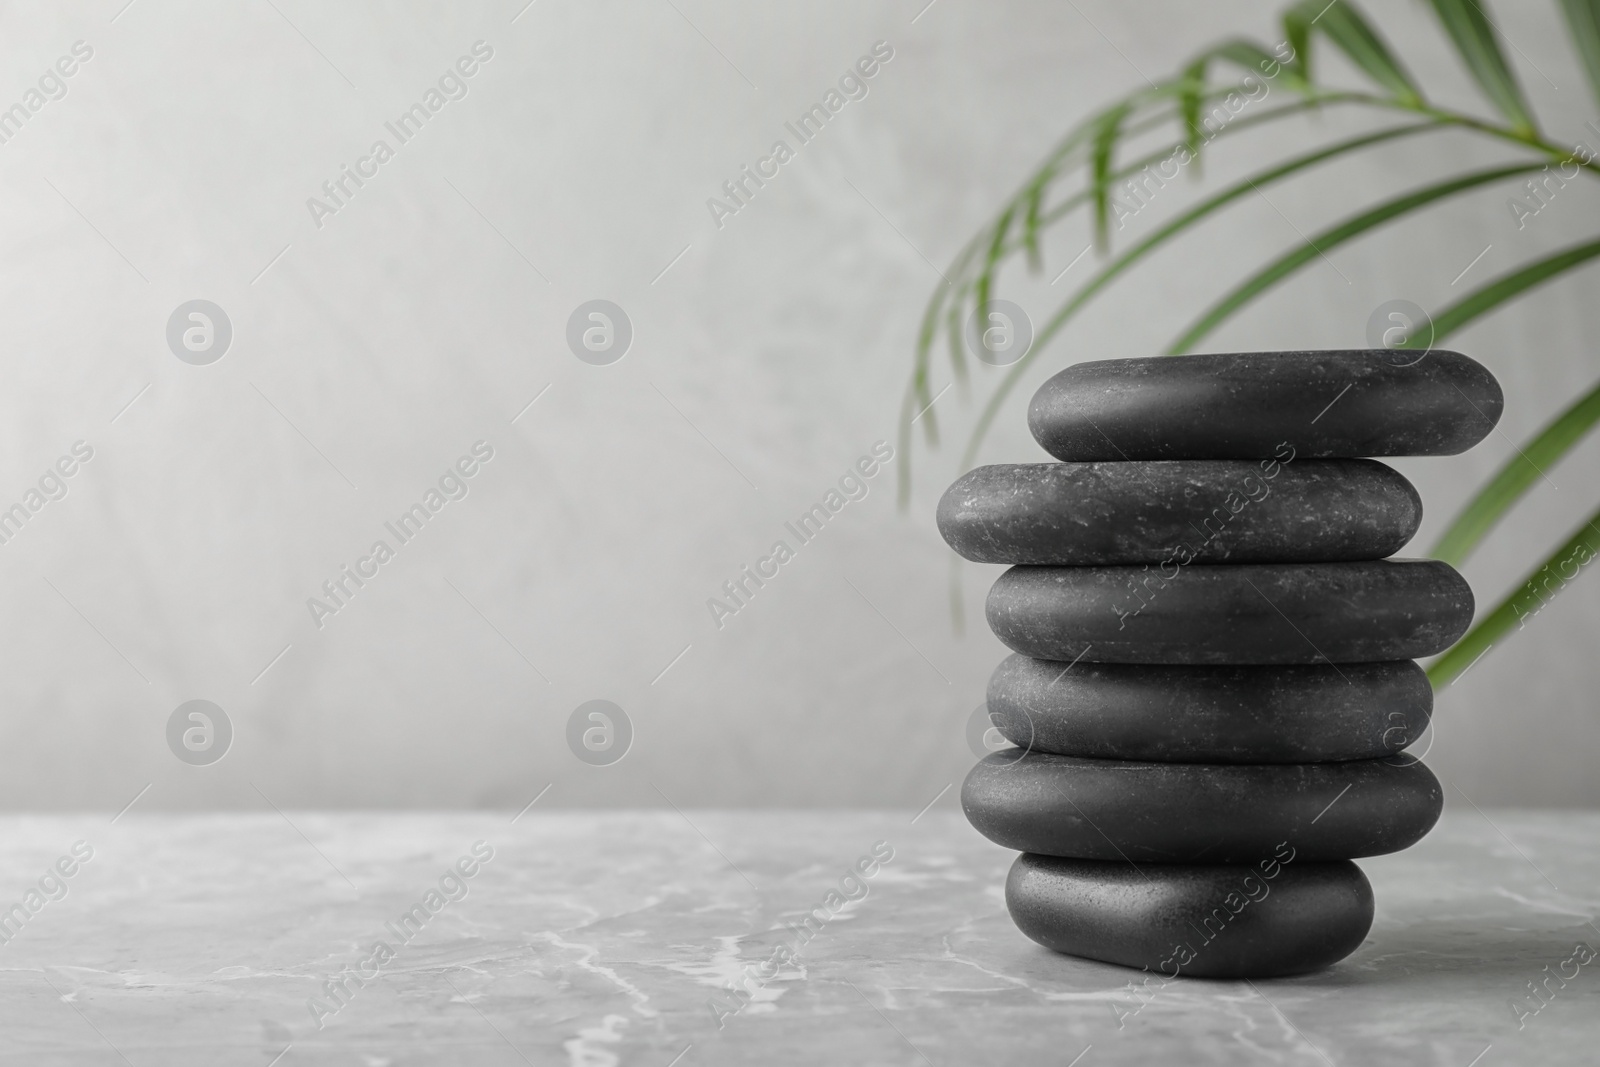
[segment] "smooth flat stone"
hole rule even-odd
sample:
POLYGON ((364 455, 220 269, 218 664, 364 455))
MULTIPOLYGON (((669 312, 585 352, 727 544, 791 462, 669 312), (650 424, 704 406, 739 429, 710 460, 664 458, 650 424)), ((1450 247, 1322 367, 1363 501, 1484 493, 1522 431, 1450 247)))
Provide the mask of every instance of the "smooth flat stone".
POLYGON ((1396 852, 1416 842, 1435 824, 1442 806, 1442 790, 1425 765, 1408 757, 1328 763, 1251 765, 1176 763, 1088 759, 1006 748, 985 758, 969 772, 962 789, 962 806, 970 823, 993 842, 1018 851, 1080 859, 1121 860, 1137 863, 1254 863, 1285 840, 1306 860, 1348 859, 1396 852))
POLYGON ((1029 406, 1028 423, 1037 441, 1054 457, 1068 461, 1284 458, 1285 446, 1297 458, 1453 455, 1472 447, 1492 430, 1503 410, 1503 394, 1492 373, 1475 361, 1454 351, 1430 351, 1342 350, 1195 355, 1090 361, 1070 366, 1043 383, 1029 406))
POLYGON ((1025 749, 1080 757, 1200 763, 1303 763, 1378 758, 1393 755, 1422 736, 1430 720, 1434 693, 1423 669, 1413 661, 1279 666, 1193 666, 1080 663, 1075 665, 1011 655, 995 669, 988 684, 987 704, 992 722, 1006 739, 1025 749))
POLYGON ((1150 994, 1175 977, 1262 978, 1302 974, 1326 968, 1356 950, 1371 927, 1375 898, 1365 875, 1350 861, 1306 862, 1290 847, 1266 854, 1253 865, 1191 865, 1136 868, 1127 863, 1074 860, 1023 854, 1012 865, 1006 884, 1006 904, 1015 923, 1027 937, 1055 951, 1150 971, 1143 988, 1150 994))
POLYGON ((1274 460, 1181 460, 1136 462, 1017 464, 978 467, 962 476, 944 493, 937 510, 938 529, 952 548, 966 559, 984 563, 1090 565, 1176 562, 1297 562, 1380 559, 1398 552, 1415 533, 1422 518, 1422 502, 1414 487, 1395 470, 1370 459, 1280 461, 1274 460))
POLYGON ((1468 583, 1447 564, 1433 560, 1384 560, 1357 562, 1173 566, 1170 579, 1153 567, 1014 567, 1000 575, 987 596, 986 615, 993 632, 1013 650, 1036 659, 1127 663, 1232 664, 1350 663, 1421 658, 1442 652, 1465 632, 1472 619, 1474 602, 1468 583))

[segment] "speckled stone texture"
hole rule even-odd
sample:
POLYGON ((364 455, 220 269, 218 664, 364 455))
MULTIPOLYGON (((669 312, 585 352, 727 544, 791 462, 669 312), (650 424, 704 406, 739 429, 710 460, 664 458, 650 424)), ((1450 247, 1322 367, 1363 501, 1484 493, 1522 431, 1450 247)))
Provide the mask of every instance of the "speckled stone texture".
POLYGON ((1286 441, 1300 458, 1453 455, 1472 447, 1492 430, 1504 408, 1501 387, 1487 369, 1460 353, 1349 350, 1220 354, 1078 362, 1049 379, 1035 394, 1028 412, 1029 429, 1049 454, 1066 461, 1189 459, 1262 459, 1274 456, 1286 441))
POLYGON ((971 769, 962 787, 962 807, 974 828, 998 844, 1014 850, 1068 858, 1147 863, 1251 864, 1287 840, 1305 861, 1322 861, 1379 855, 1407 848, 1435 824, 1444 802, 1440 783, 1422 763, 1405 755, 1386 759, 1307 764, 1200 764, 1088 759, 1008 749, 991 754, 971 769))
POLYGON ((1083 661, 1075 665, 1011 655, 991 675, 986 698, 990 717, 1003 736, 1024 749, 1085 757, 1208 763, 1296 763, 1375 758, 1391 755, 1420 738, 1429 724, 1434 694, 1423 670, 1413 661, 1256 667, 1103 664, 1083 661))
POLYGON ((1422 518, 1422 501, 1410 483, 1395 470, 1372 460, 1301 460, 1288 463, 1267 459, 993 465, 976 468, 957 480, 944 494, 937 509, 937 525, 946 542, 968 560, 985 563, 1085 565, 1150 564, 1181 560, 1204 562, 1293 562, 1379 559, 1395 554, 1413 537, 1422 518))
POLYGON ((1448 564, 1432 560, 1388 560, 1360 562, 1220 565, 1202 564, 1172 568, 1170 578, 1154 567, 1013 567, 998 578, 987 596, 987 618, 993 632, 1013 650, 1038 659, 1133 663, 1238 664, 1347 663, 1420 658, 1442 652, 1465 632, 1473 615, 1473 598, 1467 583, 1448 564))
POLYGON ((1138 868, 1123 862, 1108 863, 1021 854, 1014 863, 1006 880, 1006 906, 1021 931, 1047 948, 1147 970, 1159 981, 1180 977, 1261 978, 1302 974, 1326 968, 1356 950, 1371 927, 1374 913, 1373 890, 1358 866, 1348 861, 1316 863, 1301 860, 1287 842, 1252 865, 1166 865, 1138 868))

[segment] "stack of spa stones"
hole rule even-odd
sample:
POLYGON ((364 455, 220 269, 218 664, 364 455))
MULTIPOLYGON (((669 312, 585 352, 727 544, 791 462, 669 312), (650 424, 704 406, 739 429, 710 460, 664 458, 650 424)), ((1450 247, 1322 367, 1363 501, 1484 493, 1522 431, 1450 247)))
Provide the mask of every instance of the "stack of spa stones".
POLYGON ((1032 400, 1028 422, 1037 441, 1061 463, 983 466, 957 480, 938 505, 940 531, 967 560, 1010 565, 987 595, 987 621, 1014 653, 992 674, 986 701, 993 724, 1015 746, 987 755, 966 778, 961 799, 970 823, 996 843, 1021 851, 1005 886, 1010 916, 1029 938, 1058 951, 1176 976, 1261 977, 1308 972, 1339 961, 1361 944, 1373 917, 1372 888, 1352 859, 1403 850, 1431 829, 1443 804, 1438 780, 1404 749, 1428 726, 1433 692, 1416 659, 1446 650, 1470 625, 1474 602, 1466 582, 1442 561, 1391 558, 1419 528, 1422 502, 1407 479, 1372 457, 1458 454, 1484 438, 1500 415, 1503 395, 1491 373, 1469 358, 1451 352, 1334 351, 1208 355, 1079 363, 1048 380, 1032 400))

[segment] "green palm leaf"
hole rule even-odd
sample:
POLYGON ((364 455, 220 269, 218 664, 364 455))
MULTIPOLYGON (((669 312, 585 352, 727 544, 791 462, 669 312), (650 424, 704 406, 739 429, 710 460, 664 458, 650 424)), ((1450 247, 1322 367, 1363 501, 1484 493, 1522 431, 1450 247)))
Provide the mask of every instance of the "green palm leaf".
POLYGON ((1023 241, 1030 270, 1038 274, 1043 268, 1043 260, 1039 240, 1045 188, 1052 175, 1046 171, 1034 185, 1026 199, 1023 224, 1023 241))
MULTIPOLYGON (((1302 100, 1273 109, 1242 115, 1212 135, 1213 140, 1327 105, 1353 102, 1351 94, 1326 94, 1311 100, 1302 100)), ((1186 138, 1182 142, 1171 143, 1136 159, 1114 171, 1112 177, 1113 184, 1124 180, 1175 155, 1181 148, 1190 147, 1186 138)), ((1067 197, 1041 214, 1040 221, 1042 225, 1047 225, 1061 218, 1088 200, 1093 191, 1085 189, 1067 197)), ((1213 92, 1203 99, 1214 99, 1225 94, 1213 92)), ((1016 250, 1017 245, 1013 244, 1005 249, 1006 254, 1016 250)))
POLYGON ((1323 255, 1329 250, 1387 222, 1445 198, 1504 178, 1541 170, 1541 164, 1522 164, 1477 172, 1429 186, 1380 205, 1313 236, 1307 242, 1264 267, 1221 299, 1167 349, 1166 355, 1176 355, 1187 351, 1243 306, 1301 267, 1323 255))
MULTIPOLYGON (((1464 637, 1429 668, 1429 676, 1437 689, 1462 673, 1515 625, 1520 629, 1528 617, 1564 589, 1577 572, 1567 575, 1563 568, 1580 553, 1588 553, 1579 563, 1586 563, 1600 541, 1600 513, 1595 514, 1515 592, 1469 630, 1464 637), (1550 567, 1557 567, 1561 580, 1552 587, 1547 580, 1550 567)), ((1486 313, 1531 288, 1600 256, 1600 239, 1559 252, 1527 266, 1472 293, 1434 318, 1435 343, 1486 313)), ((1469 549, 1527 488, 1526 483, 1495 502, 1484 499, 1492 485, 1474 499, 1446 532, 1446 538, 1456 537, 1469 549), (1467 532, 1465 519, 1476 529, 1476 537, 1467 532)), ((1585 406, 1582 400, 1539 436, 1552 440, 1533 443, 1542 457, 1552 461, 1572 446, 1586 428, 1577 412, 1585 406)), ((1420 347, 1422 341, 1413 339, 1411 347, 1420 347)), ((1535 477, 1540 469, 1530 461, 1535 477)), ((1507 476, 1504 469, 1495 481, 1507 476)))
MULTIPOLYGON (((918 333, 912 374, 898 427, 902 459, 897 465, 898 499, 902 508, 909 504, 911 461, 911 432, 908 420, 924 410, 924 436, 931 445, 939 442, 936 410, 927 409, 933 398, 930 359, 933 345, 941 329, 948 340, 953 373, 960 384, 967 380, 961 325, 965 299, 977 283, 966 275, 982 251, 987 251, 979 278, 992 273, 1000 260, 1020 246, 1015 242, 994 246, 990 227, 986 227, 957 253, 946 274, 954 284, 940 287, 930 296, 918 333)), ((1318 106, 1360 102, 1358 94, 1331 93, 1242 116, 1211 135, 1212 141, 1299 114, 1318 106)), ((1059 144, 1043 167, 1057 175, 1075 152, 1083 150, 1099 117, 1085 121, 1059 144)), ((1091 199, 1093 189, 1086 187, 1040 214, 1038 222, 1042 229, 1091 199)), ((1112 173, 1112 182, 1120 181, 1174 154, 1182 145, 1173 144, 1139 158, 1112 173)), ((1175 115, 1162 113, 1123 126, 1125 135, 1144 133, 1174 119, 1175 115)), ((1220 89, 1201 94, 1200 101, 1224 97, 1231 89, 1220 89)), ((1017 201, 1030 195, 1032 181, 1002 212, 1014 211, 1017 201)))
MULTIPOLYGON (((1093 140, 1114 117, 1117 127, 1131 134, 1145 131, 1166 120, 1164 115, 1125 125, 1126 119, 1151 98, 1166 96, 1165 89, 1152 92, 1140 92, 1088 119, 1066 136, 1032 179, 1005 205, 995 222, 964 247, 946 276, 953 283, 933 297, 926 312, 918 344, 918 371, 920 391, 927 393, 926 359, 942 310, 948 325, 952 368, 957 380, 966 380, 965 354, 961 344, 959 324, 962 301, 969 291, 975 291, 977 305, 987 305, 999 263, 1017 245, 1006 242, 1020 208, 1023 216, 1021 245, 1036 256, 1039 227, 1051 219, 1040 215, 1047 186, 1076 152, 1088 146, 1094 151, 1100 146, 1093 140), (976 278, 968 284, 957 283, 987 237, 987 248, 976 278)), ((1107 178, 1107 186, 1120 175, 1114 173, 1107 178)), ((929 434, 936 439, 936 433, 930 421, 929 434)))
POLYGON ((1322 7, 1333 7, 1333 4, 1317 5, 1314 0, 1301 0, 1287 7, 1281 17, 1285 39, 1293 54, 1291 62, 1301 76, 1308 80, 1312 79, 1311 52, 1311 29, 1318 20, 1322 7))
MULTIPOLYGON (((1558 461, 1600 418, 1600 385, 1548 425, 1473 498, 1452 522, 1439 541, 1434 553, 1452 563, 1461 561, 1546 468, 1558 461)), ((1600 256, 1600 239, 1559 251, 1489 283, 1434 316, 1431 343, 1436 344, 1493 309, 1532 288, 1600 256)), ((1407 342, 1409 347, 1421 347, 1429 341, 1419 335, 1407 342)))
POLYGON ((1506 61, 1496 39, 1497 32, 1483 7, 1489 0, 1431 0, 1433 6, 1467 68, 1491 103, 1520 133, 1532 137, 1536 127, 1517 81, 1506 61))
POLYGON ((1199 118, 1203 100, 1208 57, 1201 57, 1185 69, 1179 90, 1179 113, 1185 134, 1185 143, 1193 155, 1198 156, 1201 145, 1201 138, 1199 118))
POLYGON ((1442 123, 1430 121, 1399 126, 1349 139, 1306 154, 1247 178, 1202 201, 1112 260, 1060 307, 1036 334, 1031 348, 1021 359, 1012 364, 981 412, 961 462, 962 469, 969 466, 1000 408, 1022 375, 1049 341, 1090 299, 1138 261, 1228 204, 1259 188, 1288 178, 1319 163, 1375 144, 1441 127, 1442 123))
POLYGON ((1477 662, 1499 639, 1515 629, 1520 629, 1574 579, 1583 565, 1593 559, 1600 546, 1600 511, 1597 511, 1559 548, 1528 576, 1517 590, 1503 600, 1456 644, 1428 667, 1428 676, 1436 689, 1448 684, 1477 662))
POLYGON ((1458 567, 1517 500, 1600 420, 1600 385, 1596 385, 1583 397, 1563 412, 1517 452, 1457 515, 1432 548, 1431 555, 1458 567))
MULTIPOLYGON (((1292 0, 1282 19, 1291 56, 1238 38, 1207 49, 1189 61, 1175 77, 1117 101, 1077 124, 961 252, 946 277, 949 284, 932 295, 917 336, 916 364, 901 411, 901 441, 908 461, 912 419, 927 416, 929 440, 936 440, 930 376, 931 349, 941 328, 949 338, 954 376, 964 383, 967 374, 961 327, 968 310, 991 299, 1001 267, 1020 251, 1036 273, 1042 266, 1042 233, 1054 223, 1085 206, 1096 243, 1108 258, 1040 327, 1030 350, 1003 375, 979 414, 960 464, 969 467, 1005 401, 1048 342, 1089 303, 1132 266, 1245 194, 1381 140, 1447 127, 1534 153, 1542 163, 1579 163, 1590 176, 1600 176, 1600 165, 1541 135, 1484 0, 1429 0, 1471 77, 1502 119, 1457 112, 1426 102, 1421 88, 1351 0, 1292 0), (1214 139, 1294 112, 1345 102, 1412 115, 1417 123, 1352 139, 1285 162, 1205 199, 1130 247, 1111 257, 1113 190, 1124 180, 1186 146, 1194 159, 1214 139), (1289 108, 1256 108, 1234 120, 1220 116, 1215 100, 1239 114, 1228 94, 1258 96, 1251 78, 1240 85, 1208 86, 1209 71, 1218 64, 1238 66, 1302 98, 1289 108), (1333 92, 1312 81, 1311 51, 1319 33, 1378 87, 1376 92, 1333 92), (1178 146, 1126 163, 1118 163, 1140 133, 1172 121, 1182 134, 1178 146), (1083 187, 1058 198, 1060 183, 1084 173, 1083 187)), ((1316 234, 1306 245, 1281 254, 1215 302, 1173 346, 1173 351, 1188 349, 1249 303, 1326 251, 1461 192, 1543 167, 1510 161, 1494 168, 1451 177, 1368 209, 1316 234)), ((1453 562, 1462 561, 1551 464, 1557 462, 1600 423, 1600 384, 1543 429, 1481 489, 1440 538, 1435 554, 1453 562)), ((1436 686, 1458 677, 1502 637, 1523 624, 1566 585, 1600 549, 1599 512, 1429 669, 1436 686)), ((1537 286, 1600 257, 1600 238, 1523 265, 1435 313, 1432 330, 1408 341, 1412 347, 1438 342, 1537 286)), ((1600 99, 1600 0, 1560 0, 1578 57, 1600 99)), ((898 464, 902 504, 909 494, 909 461, 898 464)))
MULTIPOLYGON (((1433 344, 1437 343, 1498 306, 1528 290, 1600 255, 1600 239, 1581 244, 1550 255, 1489 283, 1433 316, 1433 344)), ((1430 346, 1429 340, 1419 334, 1409 338, 1403 347, 1422 348, 1430 346)))
POLYGON ((1600 99, 1600 0, 1560 0, 1571 32, 1573 41, 1596 95, 1600 99))
POLYGON ((1382 40, 1354 7, 1347 3, 1328 3, 1324 0, 1307 0, 1302 9, 1316 8, 1319 12, 1312 20, 1359 68, 1398 100, 1410 104, 1422 104, 1422 93, 1382 40))
MULTIPOLYGON (((1117 108, 1105 114, 1095 132, 1091 165, 1092 206, 1096 246, 1103 251, 1109 249, 1110 242, 1109 225, 1109 212, 1111 177, 1114 151, 1120 137, 1122 124, 1128 113, 1126 108, 1117 108)), ((980 292, 978 304, 981 308, 985 302, 985 294, 980 292)))
POLYGON ((1209 55, 1217 59, 1225 60, 1260 78, 1271 68, 1280 68, 1278 72, 1290 88, 1298 92, 1314 91, 1312 84, 1307 80, 1298 66, 1280 64, 1276 57, 1256 43, 1245 39, 1235 39, 1224 42, 1210 50, 1209 55))

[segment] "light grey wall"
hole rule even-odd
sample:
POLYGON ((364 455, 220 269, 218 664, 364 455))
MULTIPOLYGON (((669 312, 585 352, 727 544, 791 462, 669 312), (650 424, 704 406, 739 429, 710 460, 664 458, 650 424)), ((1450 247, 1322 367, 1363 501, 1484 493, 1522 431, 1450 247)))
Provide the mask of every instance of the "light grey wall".
MULTIPOLYGON (((916 322, 938 270, 1071 121, 1212 40, 1241 31, 1276 41, 1270 3, 936 2, 753 5, 720 0, 355 5, 111 1, 7 6, 0 34, 0 106, 9 106, 80 39, 94 54, 0 151, 5 386, 0 393, 0 504, 11 504, 80 439, 94 455, 0 552, 0 804, 16 809, 87 808, 168 807, 504 805, 601 805, 925 805, 972 762, 963 729, 1003 648, 982 627, 980 601, 994 568, 964 569, 966 636, 953 634, 932 504, 955 473, 956 449, 918 450, 912 511, 896 513, 892 463, 734 617, 715 627, 705 602, 894 428, 916 322), (314 626, 306 601, 373 542, 478 440, 494 457, 338 614, 314 626), (719 229, 706 200, 769 146, 879 40, 894 56, 824 130, 719 229), (494 53, 434 118, 319 228, 306 202, 369 146, 478 40, 494 53), (580 363, 563 338, 571 311, 596 297, 622 305, 635 329, 627 357, 609 367, 580 363), (624 707, 637 734, 624 761, 590 768, 567 749, 568 715, 595 697, 624 707), (200 697, 223 707, 236 733, 226 759, 194 768, 168 751, 166 724, 178 704, 200 697), (191 367, 168 350, 167 317, 192 298, 222 306, 234 337, 219 363, 191 367)), ((1232 279, 1353 207, 1495 152, 1444 134, 1372 152, 1238 206, 1124 280, 1052 347, 1005 412, 984 461, 1041 459, 1022 422, 1026 396, 1045 375, 1076 359, 1153 354, 1232 279)), ((1595 804, 1598 585, 1585 580, 1442 696, 1431 762, 1478 804, 1595 804)), ((1575 186, 1519 233, 1497 188, 1462 198, 1394 232, 1336 250, 1211 339, 1214 349, 1360 345, 1371 309, 1394 296, 1434 305, 1594 226, 1595 192, 1575 186), (1451 281, 1487 244, 1493 247, 1458 286, 1451 281)), ((1401 462, 1428 502, 1424 546, 1471 488, 1596 374, 1592 272, 1556 284, 1457 339, 1506 385, 1504 429, 1467 457, 1401 462)), ((1600 462, 1594 441, 1557 469, 1466 569, 1485 602, 1587 514, 1600 462)), ((1560 38, 1555 3, 1498 4, 1526 86, 1555 130, 1577 139, 1596 108, 1560 38)), ((1447 101, 1479 107, 1419 4, 1382 16, 1417 75, 1447 101)), ((1239 141, 1205 163, 1211 185, 1361 123, 1336 112, 1239 141)), ((936 409, 951 439, 962 440, 992 373, 970 397, 951 389, 936 409)), ((1013 281, 1004 291, 1042 318, 1071 283, 1013 281)), ((1140 237, 1204 185, 1142 212, 1119 237, 1140 237)), ((1051 241, 1049 279, 1085 244, 1076 223, 1051 241)))

